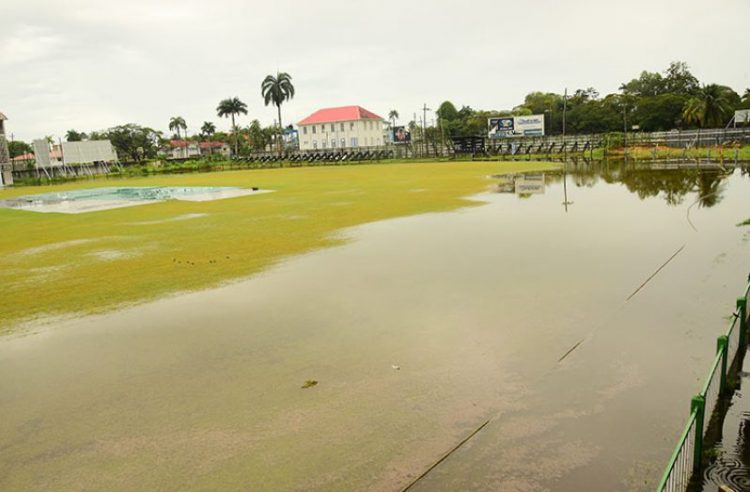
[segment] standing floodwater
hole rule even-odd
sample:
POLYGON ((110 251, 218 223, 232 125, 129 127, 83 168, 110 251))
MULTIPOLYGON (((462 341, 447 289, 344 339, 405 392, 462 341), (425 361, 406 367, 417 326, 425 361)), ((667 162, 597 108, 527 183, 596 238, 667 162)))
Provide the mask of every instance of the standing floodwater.
POLYGON ((0 489, 180 489, 395 490, 406 485, 484 422, 490 423, 415 485, 415 490, 651 490, 657 483, 687 415, 689 397, 695 393, 750 267, 750 228, 735 225, 750 217, 750 180, 745 169, 657 167, 568 165, 567 171, 489 180, 482 206, 375 223, 345 231, 351 243, 294 258, 254 278, 221 288, 174 297, 112 313, 41 326, 0 339, 0 489))

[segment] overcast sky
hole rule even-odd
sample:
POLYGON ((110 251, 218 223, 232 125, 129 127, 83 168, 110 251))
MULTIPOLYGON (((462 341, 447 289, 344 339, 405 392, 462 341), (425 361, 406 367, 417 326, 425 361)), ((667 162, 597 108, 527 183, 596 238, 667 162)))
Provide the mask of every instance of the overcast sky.
POLYGON ((245 126, 255 117, 265 125, 276 119, 275 109, 264 107, 259 88, 262 77, 279 69, 291 73, 298 95, 281 109, 285 123, 298 121, 319 107, 359 104, 383 116, 395 108, 406 123, 424 102, 433 109, 444 100, 483 109, 508 109, 522 102, 524 94, 534 90, 559 92, 592 86, 604 94, 616 91, 621 83, 637 76, 642 70, 661 71, 673 60, 685 60, 702 83, 720 82, 741 92, 750 85, 750 0, 639 0, 491 1, 407 0, 399 2, 344 0, 293 1, 185 0, 176 1, 134 0, 0 0, 0 111, 8 115, 7 130, 23 141, 46 135, 62 136, 70 128, 87 131, 133 122, 166 131, 169 117, 179 115, 186 119, 191 134, 197 132, 203 121, 214 121, 219 129, 229 129, 229 121, 216 117, 215 108, 222 98, 237 96, 248 104, 249 114, 238 121, 245 126))

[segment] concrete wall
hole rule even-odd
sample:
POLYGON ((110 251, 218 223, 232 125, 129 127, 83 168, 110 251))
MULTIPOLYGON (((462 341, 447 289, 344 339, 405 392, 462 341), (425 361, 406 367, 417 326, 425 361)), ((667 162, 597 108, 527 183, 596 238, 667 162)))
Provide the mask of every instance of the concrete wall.
MULTIPOLYGON (((6 140, 4 133, 2 133, 3 130, 0 126, 0 186, 10 185, 13 184, 12 167, 6 140)), ((0 125, 2 125, 2 120, 0 120, 0 125)))
POLYGON ((362 147, 374 147, 384 145, 384 120, 363 119, 359 120, 299 125, 299 142, 300 150, 327 149, 348 149, 362 147))

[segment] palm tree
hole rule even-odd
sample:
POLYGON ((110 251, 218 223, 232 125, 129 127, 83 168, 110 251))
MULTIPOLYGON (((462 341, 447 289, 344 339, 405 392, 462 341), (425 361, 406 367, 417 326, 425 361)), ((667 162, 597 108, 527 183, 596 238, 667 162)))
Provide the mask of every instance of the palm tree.
POLYGON ((266 76, 261 85, 261 91, 266 107, 272 103, 277 107, 278 113, 279 145, 279 154, 281 154, 282 130, 283 127, 280 108, 284 101, 292 99, 295 94, 295 89, 291 81, 291 77, 288 73, 278 72, 276 76, 270 75, 266 76))
POLYGON ((688 123, 698 123, 700 127, 704 127, 721 126, 728 114, 732 112, 732 107, 729 97, 729 88, 716 84, 708 84, 700 88, 697 94, 686 102, 683 111, 683 119, 688 123))
POLYGON ((235 138, 235 155, 238 155, 238 136, 236 130, 235 115, 244 114, 248 113, 246 104, 237 97, 222 100, 217 107, 217 115, 220 117, 226 117, 231 116, 232 124, 232 128, 235 138))
POLYGON ((215 125, 211 122, 205 121, 207 122, 204 122, 201 128, 201 133, 204 137, 208 137, 209 138, 214 134, 216 130, 215 125))
MULTIPOLYGON (((178 140, 182 139, 181 138, 180 129, 187 129, 186 122, 181 116, 171 117, 169 123, 169 131, 176 131, 177 133, 178 140)), ((186 145, 183 151, 185 158, 187 153, 187 147, 186 145)))
POLYGON ((388 119, 392 122, 392 127, 395 127, 396 121, 399 117, 399 114, 397 110, 393 109, 391 109, 388 115, 388 119))

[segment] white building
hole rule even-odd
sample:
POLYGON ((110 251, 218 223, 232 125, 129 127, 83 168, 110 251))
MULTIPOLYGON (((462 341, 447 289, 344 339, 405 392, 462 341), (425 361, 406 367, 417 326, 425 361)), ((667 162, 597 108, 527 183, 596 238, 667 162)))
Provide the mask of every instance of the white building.
POLYGON ((174 139, 168 142, 167 146, 165 150, 167 154, 167 159, 176 159, 197 157, 213 155, 220 155, 228 158, 231 154, 231 150, 228 143, 216 141, 203 141, 199 142, 174 139))
POLYGON ((300 150, 329 149, 346 149, 381 146, 385 144, 385 120, 379 116, 359 106, 346 106, 320 109, 298 123, 299 141, 300 150))

